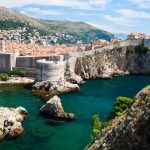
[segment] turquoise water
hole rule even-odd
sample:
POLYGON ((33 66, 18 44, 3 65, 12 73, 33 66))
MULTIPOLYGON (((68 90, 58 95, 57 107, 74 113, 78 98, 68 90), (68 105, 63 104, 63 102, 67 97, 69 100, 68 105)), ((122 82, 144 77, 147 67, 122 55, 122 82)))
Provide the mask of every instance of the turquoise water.
POLYGON ((82 150, 90 140, 91 128, 91 118, 93 114, 98 113, 101 119, 105 121, 105 117, 109 112, 114 104, 116 96, 123 96, 132 97, 142 88, 150 83, 150 77, 146 76, 129 76, 125 77, 117 77, 111 80, 91 80, 81 85, 81 92, 65 94, 61 96, 62 101, 65 111, 76 113, 77 118, 74 122, 67 122, 60 126, 50 126, 45 123, 46 119, 40 116, 38 112, 39 108, 45 103, 39 97, 32 94, 30 90, 26 89, 21 86, 3 85, 0 86, 0 106, 16 107, 21 106, 25 107, 28 110, 29 114, 28 118, 24 121, 23 125, 25 129, 24 135, 17 139, 8 141, 4 141, 0 142, 0 150, 62 150, 82 150))

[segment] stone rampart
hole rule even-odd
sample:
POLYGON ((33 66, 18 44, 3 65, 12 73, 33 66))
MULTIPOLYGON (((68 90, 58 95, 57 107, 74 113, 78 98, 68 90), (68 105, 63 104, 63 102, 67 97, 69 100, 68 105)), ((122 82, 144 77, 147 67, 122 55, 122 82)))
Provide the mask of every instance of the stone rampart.
POLYGON ((16 59, 15 54, 5 53, 0 53, 0 72, 6 72, 12 70, 13 66, 14 68, 16 64, 16 59))
POLYGON ((66 71, 68 66, 73 73, 74 71, 77 58, 82 57, 84 57, 90 55, 94 55, 95 52, 101 52, 107 49, 107 50, 121 47, 125 47, 131 45, 137 45, 142 43, 144 41, 142 40, 126 40, 124 41, 123 41, 113 44, 97 49, 93 50, 83 51, 73 52, 67 53, 62 56, 63 55, 58 55, 54 56, 49 59, 51 61, 41 60, 37 61, 37 74, 36 79, 39 81, 43 81, 47 80, 54 81, 61 80, 59 79, 64 78, 65 71, 65 69, 66 71), (68 65, 69 63, 69 66, 68 65))
POLYGON ((47 80, 52 81, 57 81, 64 78, 64 71, 65 65, 65 61, 47 61, 44 59, 42 60, 38 60, 37 63, 37 71, 36 80, 39 81, 43 81, 47 80))
MULTIPOLYGON (((131 45, 138 45, 142 43, 143 41, 142 39, 136 40, 138 39, 134 39, 132 40, 126 40, 116 43, 100 48, 92 50, 85 51, 71 52, 67 53, 63 55, 43 56, 35 56, 37 57, 31 56, 20 56, 15 58, 15 54, 11 54, 3 53, 0 54, 0 72, 5 72, 11 70, 13 67, 13 69, 26 70, 28 75, 34 77, 36 76, 38 81, 51 80, 57 80, 64 77, 64 71, 66 66, 66 61, 69 61, 70 66, 73 72, 77 58, 82 57, 89 55, 94 55, 95 52, 101 52, 107 49, 107 50, 121 47, 125 47, 131 45), (37 73, 36 71, 37 69, 37 73)), ((150 40, 145 40, 144 42, 145 46, 150 47, 150 40)))
POLYGON ((27 56, 20 56, 16 58, 16 67, 19 68, 36 68, 36 62, 39 60, 43 59, 50 60, 50 57, 48 56, 41 57, 27 56))

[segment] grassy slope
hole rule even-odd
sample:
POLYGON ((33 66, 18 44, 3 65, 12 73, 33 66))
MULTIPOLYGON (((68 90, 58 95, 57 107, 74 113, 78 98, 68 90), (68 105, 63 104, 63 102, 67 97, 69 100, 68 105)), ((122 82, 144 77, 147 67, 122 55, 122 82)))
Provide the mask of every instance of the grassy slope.
POLYGON ((83 40, 84 42, 88 42, 93 39, 96 39, 101 38, 109 40, 113 35, 110 33, 96 28, 90 25, 83 22, 64 21, 58 21, 42 20, 36 19, 29 17, 17 12, 13 12, 4 7, 0 7, 0 29, 5 29, 5 25, 7 27, 8 22, 6 21, 9 21, 10 26, 7 28, 10 29, 12 25, 12 29, 17 28, 15 27, 20 26, 20 22, 25 24, 26 26, 30 26, 34 28, 43 29, 41 30, 46 30, 48 34, 55 33, 68 33, 69 35, 73 35, 77 38, 83 40))

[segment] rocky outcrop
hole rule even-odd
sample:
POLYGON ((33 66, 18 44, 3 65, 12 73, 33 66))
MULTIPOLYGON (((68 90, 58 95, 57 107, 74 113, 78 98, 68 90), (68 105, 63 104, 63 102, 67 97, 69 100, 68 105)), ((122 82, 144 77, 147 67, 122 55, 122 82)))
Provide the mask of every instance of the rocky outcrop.
POLYGON ((55 96, 51 98, 45 105, 40 108, 40 112, 41 114, 46 116, 48 117, 57 118, 55 119, 69 120, 73 120, 75 117, 75 115, 71 113, 68 113, 64 112, 64 110, 62 106, 60 98, 57 96, 55 96))
POLYGON ((52 82, 53 81, 48 81, 38 82, 33 85, 33 89, 36 93, 37 90, 37 95, 39 90, 45 91, 48 91, 51 95, 52 96, 63 93, 75 91, 79 91, 80 89, 80 88, 77 84, 73 84, 65 80, 58 80, 60 81, 52 82))
POLYGON ((150 121, 150 86, 148 86, 141 91, 135 96, 135 100, 133 104, 122 116, 118 117, 111 121, 109 126, 103 129, 101 132, 95 139, 86 149, 87 150, 146 150, 150 149, 150 125, 149 127, 150 121))
POLYGON ((0 140, 4 139, 8 139, 15 138, 19 136, 23 133, 24 130, 21 123, 24 119, 25 118, 26 118, 28 114, 26 110, 22 107, 19 107, 15 109, 14 108, 10 108, 0 107, 0 140))
POLYGON ((68 60, 66 61, 65 72, 65 76, 64 74, 66 81, 67 81, 74 84, 82 84, 83 82, 83 78, 82 80, 81 76, 76 75, 74 72, 75 64, 77 59, 76 58, 72 59, 74 58, 68 60))
POLYGON ((71 83, 76 84, 82 84, 84 82, 82 78, 74 73, 71 73, 70 75, 66 77, 66 80, 71 83))
MULTIPOLYGON (((150 52, 144 53, 140 53, 135 51, 132 53, 128 54, 127 51, 127 47, 122 47, 124 48, 117 48, 110 50, 103 50, 102 52, 96 53, 92 56, 86 56, 82 58, 78 58, 76 62, 75 71, 75 73, 85 79, 100 78, 111 78, 116 75, 136 74, 150 74, 150 68, 149 70, 150 62, 150 52)), ((137 47, 133 46, 132 45, 132 49, 134 49, 137 47)))

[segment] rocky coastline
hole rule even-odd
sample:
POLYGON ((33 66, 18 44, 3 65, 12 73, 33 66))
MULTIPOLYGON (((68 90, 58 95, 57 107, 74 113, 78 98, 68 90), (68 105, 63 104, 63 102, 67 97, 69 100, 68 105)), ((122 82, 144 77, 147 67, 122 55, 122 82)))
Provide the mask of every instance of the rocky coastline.
POLYGON ((0 81, 0 84, 31 84, 35 81, 34 80, 33 78, 25 77, 9 77, 9 80, 7 81, 0 81))
POLYGON ((137 150, 148 150, 150 146, 149 140, 150 138, 150 125, 149 127, 150 121, 150 85, 142 90, 135 96, 134 101, 131 107, 127 110, 125 112, 122 116, 118 117, 117 117, 110 122, 109 126, 108 126, 103 129, 102 130, 100 134, 98 134, 91 144, 84 149, 87 150, 128 150, 132 149, 137 150))
POLYGON ((38 95, 40 95, 40 96, 48 101, 54 96, 57 95, 64 93, 71 92, 80 91, 79 83, 80 84, 81 84, 85 81, 82 80, 94 79, 98 78, 103 79, 111 79, 115 76, 120 76, 136 74, 150 74, 149 65, 150 67, 150 52, 146 52, 144 53, 138 50, 137 51, 137 46, 134 46, 130 47, 133 51, 132 53, 128 53, 128 47, 116 48, 111 50, 107 50, 107 49, 99 53, 98 52, 91 56, 80 57, 79 56, 75 62, 75 66, 70 63, 72 62, 68 61, 67 63, 64 74, 64 78, 61 79, 56 81, 49 81, 35 82, 33 86, 33 92, 38 95), (75 68, 72 67, 74 66, 75 68))
POLYGON ((33 86, 33 91, 38 94, 38 90, 40 94, 41 93, 43 93, 40 91, 48 91, 52 96, 57 95, 63 93, 75 91, 79 91, 81 87, 77 86, 85 81, 82 80, 94 79, 98 78, 103 79, 111 79, 115 76, 119 76, 130 75, 135 74, 150 75, 150 69, 149 71, 150 61, 150 52, 148 51, 144 52, 137 46, 126 46, 128 47, 123 47, 111 49, 107 49, 100 52, 97 52, 93 55, 87 55, 83 57, 79 57, 79 56, 75 59, 67 60, 66 67, 65 65, 64 77, 59 80, 55 81, 48 81, 36 82, 33 86), (133 51, 129 52, 129 49, 133 51))
MULTIPOLYGON (((86 56, 81 58, 77 58, 75 65, 75 69, 71 68, 71 66, 69 63, 69 68, 66 68, 64 76, 65 77, 61 79, 56 81, 50 81, 34 82, 33 87, 33 93, 39 95, 43 98, 47 100, 47 103, 43 106, 41 107, 40 111, 41 115, 47 116, 48 118, 53 119, 72 120, 74 120, 75 116, 74 114, 65 112, 62 106, 61 101, 57 95, 58 95, 63 93, 81 91, 80 90, 79 84, 81 84, 85 81, 82 80, 99 78, 106 79, 110 79, 115 76, 119 75, 138 74, 150 74, 149 68, 150 62, 150 54, 149 52, 142 54, 137 53, 139 52, 135 52, 131 54, 127 54, 127 47, 123 47, 125 48, 118 48, 111 50, 106 50, 100 53, 96 53, 92 56, 86 56)), ((23 131, 23 127, 21 131, 20 133, 24 132, 23 131)))
POLYGON ((130 47, 133 51, 134 52, 130 53, 128 51, 129 47, 127 47, 117 48, 110 50, 106 50, 99 53, 98 52, 96 53, 92 56, 87 56, 80 58, 77 59, 75 67, 75 73, 80 76, 84 79, 93 79, 97 78, 110 79, 118 75, 130 75, 135 74, 150 75, 150 69, 149 71, 150 61, 150 52, 142 52, 136 47, 138 46, 134 46, 130 47))
POLYGON ((22 135, 24 131, 24 127, 23 129, 21 122, 23 122, 23 120, 27 117, 28 113, 26 109, 22 107, 19 107, 15 109, 14 108, 0 107, 0 140, 7 139, 11 139, 16 138, 22 135))

